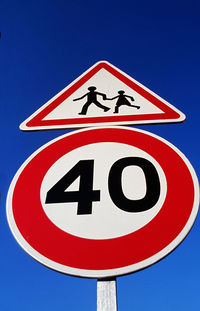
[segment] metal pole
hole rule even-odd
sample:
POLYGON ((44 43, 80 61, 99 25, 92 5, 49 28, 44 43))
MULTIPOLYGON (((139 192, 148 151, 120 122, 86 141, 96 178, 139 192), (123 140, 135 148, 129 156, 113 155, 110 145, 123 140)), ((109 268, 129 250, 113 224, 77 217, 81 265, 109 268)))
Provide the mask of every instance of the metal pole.
POLYGON ((97 311, 117 311, 117 303, 116 284, 116 278, 111 278, 113 279, 98 279, 97 282, 97 311))

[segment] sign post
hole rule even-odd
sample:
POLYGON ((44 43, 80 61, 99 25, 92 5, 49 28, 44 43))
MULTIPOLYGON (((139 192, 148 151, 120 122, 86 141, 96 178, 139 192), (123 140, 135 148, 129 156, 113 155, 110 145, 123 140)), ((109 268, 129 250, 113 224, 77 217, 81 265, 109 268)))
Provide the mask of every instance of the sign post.
POLYGON ((98 280, 97 283, 97 311, 117 311, 117 301, 116 284, 116 280, 114 277, 113 279, 107 280, 98 280))

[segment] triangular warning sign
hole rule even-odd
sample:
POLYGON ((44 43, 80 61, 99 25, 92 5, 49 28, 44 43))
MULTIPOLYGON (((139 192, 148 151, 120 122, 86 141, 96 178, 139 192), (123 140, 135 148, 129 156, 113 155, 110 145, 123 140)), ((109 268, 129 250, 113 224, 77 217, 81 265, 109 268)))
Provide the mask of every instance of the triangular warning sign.
POLYGON ((126 74, 106 61, 100 61, 90 68, 78 78, 39 109, 20 125, 20 130, 33 130, 56 129, 83 127, 102 125, 144 124, 157 123, 181 122, 185 120, 185 115, 173 106, 148 89, 126 74))

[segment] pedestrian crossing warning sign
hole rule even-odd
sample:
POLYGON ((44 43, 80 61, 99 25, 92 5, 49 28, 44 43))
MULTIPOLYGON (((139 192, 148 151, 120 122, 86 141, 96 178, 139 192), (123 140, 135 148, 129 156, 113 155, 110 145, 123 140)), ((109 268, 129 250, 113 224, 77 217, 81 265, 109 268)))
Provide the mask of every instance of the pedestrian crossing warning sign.
POLYGON ((20 125, 20 129, 26 131, 52 129, 77 128, 83 127, 108 125, 141 124, 164 123, 181 122, 185 120, 185 115, 176 108, 144 86, 111 64, 105 61, 100 61, 90 68, 74 81, 41 107, 20 125))

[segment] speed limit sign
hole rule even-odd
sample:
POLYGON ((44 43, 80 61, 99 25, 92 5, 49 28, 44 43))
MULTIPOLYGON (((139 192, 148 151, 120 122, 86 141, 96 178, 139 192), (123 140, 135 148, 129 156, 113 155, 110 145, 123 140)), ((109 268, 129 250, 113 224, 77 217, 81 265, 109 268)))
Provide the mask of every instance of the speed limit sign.
POLYGON ((198 181, 192 166, 183 154, 175 147, 165 140, 153 134, 141 130, 123 127, 102 127, 75 131, 55 139, 40 148, 26 160, 15 176, 10 187, 7 200, 7 214, 10 227, 16 239, 23 249, 38 261, 51 268, 64 273, 80 276, 101 278, 120 275, 136 271, 151 265, 171 252, 185 237, 191 228, 197 214, 199 200, 198 181))

